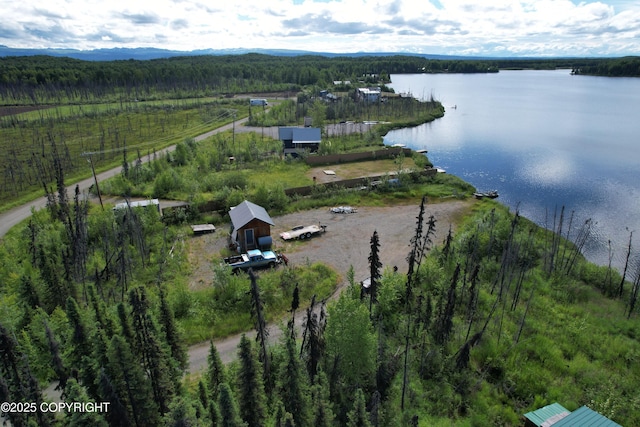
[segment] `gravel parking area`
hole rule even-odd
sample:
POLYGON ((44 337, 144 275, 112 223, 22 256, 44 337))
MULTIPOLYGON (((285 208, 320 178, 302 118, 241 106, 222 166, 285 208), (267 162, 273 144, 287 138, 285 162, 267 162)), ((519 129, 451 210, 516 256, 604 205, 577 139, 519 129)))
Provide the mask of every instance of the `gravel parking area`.
MULTIPOLYGON (((334 214, 327 208, 304 211, 273 218, 276 225, 272 228, 275 249, 284 253, 293 265, 320 261, 332 267, 342 276, 344 285, 349 267, 353 265, 357 282, 368 277, 368 260, 371 236, 377 229, 380 245, 380 257, 383 264, 383 268, 397 266, 399 272, 406 273, 407 267, 406 258, 410 249, 410 240, 415 230, 417 216, 419 212, 419 204, 404 204, 387 207, 356 207, 358 212, 350 214, 334 214), (319 224, 327 226, 326 232, 307 240, 285 242, 279 238, 279 233, 289 230, 298 225, 310 225, 319 224)), ((219 251, 225 247, 228 226, 220 226, 214 234, 195 237, 190 240, 190 260, 195 269, 191 279, 191 288, 194 289, 211 284, 211 263, 220 258, 219 251)), ((474 200, 452 200, 427 205, 425 219, 432 215, 436 220, 436 235, 433 240, 435 244, 441 243, 445 237, 451 224, 468 212, 474 200)))
MULTIPOLYGON (((320 261, 332 266, 342 277, 338 291, 346 285, 346 274, 350 266, 354 266, 356 280, 360 281, 368 276, 368 257, 371 236, 376 229, 379 235, 381 260, 385 267, 397 266, 400 273, 407 273, 406 258, 409 252, 409 242, 415 230, 416 218, 419 212, 419 206, 414 204, 386 207, 359 207, 356 214, 333 214, 328 208, 311 210, 272 218, 276 225, 272 229, 276 250, 282 251, 292 264, 320 261), (309 225, 315 223, 327 225, 327 232, 307 240, 286 243, 279 238, 279 233, 288 230, 297 225, 309 225)), ((228 227, 220 226, 214 234, 195 237, 190 240, 190 256, 195 269, 191 277, 192 288, 211 285, 211 262, 219 262, 219 251, 225 246, 228 227)), ((439 244, 445 237, 450 225, 470 211, 474 200, 461 201, 457 200, 426 205, 426 219, 432 214, 436 220, 436 236, 433 243, 439 244)), ((201 372, 206 366, 210 343, 205 342, 189 347, 190 373, 201 372)), ((215 341, 222 362, 227 363, 235 359, 240 338, 239 334, 215 341)), ((277 343, 282 332, 277 323, 269 324, 269 340, 277 343)), ((302 325, 304 310, 300 310, 296 319, 296 325, 302 325)), ((246 333, 250 338, 255 336, 252 330, 246 333)))

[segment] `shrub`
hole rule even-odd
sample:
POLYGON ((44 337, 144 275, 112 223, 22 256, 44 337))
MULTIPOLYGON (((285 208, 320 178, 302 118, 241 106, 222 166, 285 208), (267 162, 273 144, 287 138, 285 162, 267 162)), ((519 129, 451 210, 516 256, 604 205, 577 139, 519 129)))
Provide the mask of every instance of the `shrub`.
POLYGON ((167 169, 160 174, 156 179, 154 183, 153 192, 153 197, 162 198, 169 197, 170 193, 179 191, 182 187, 182 178, 177 172, 172 169, 167 169))

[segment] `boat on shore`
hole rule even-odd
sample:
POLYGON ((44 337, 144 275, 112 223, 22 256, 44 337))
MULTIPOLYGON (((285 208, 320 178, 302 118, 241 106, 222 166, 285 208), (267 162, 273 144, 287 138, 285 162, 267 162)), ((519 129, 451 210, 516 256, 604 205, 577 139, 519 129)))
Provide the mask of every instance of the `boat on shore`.
POLYGON ((498 191, 496 190, 489 190, 491 191, 481 192, 477 192, 473 193, 473 196, 478 199, 488 198, 493 199, 499 197, 498 191))

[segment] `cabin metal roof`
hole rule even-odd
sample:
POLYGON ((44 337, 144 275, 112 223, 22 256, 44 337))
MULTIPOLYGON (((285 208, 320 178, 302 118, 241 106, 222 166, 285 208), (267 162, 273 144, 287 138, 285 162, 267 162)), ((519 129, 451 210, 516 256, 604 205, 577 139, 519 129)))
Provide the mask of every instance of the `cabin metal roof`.
POLYGON ((583 427, 621 427, 620 425, 600 414, 592 410, 586 406, 583 406, 567 416, 552 425, 554 427, 574 427, 578 426, 583 427))
POLYGON ((312 127, 281 127, 278 129, 279 139, 283 141, 288 140, 292 141, 293 144, 316 144, 321 142, 321 129, 312 127))
POLYGON ((229 214, 235 231, 236 230, 240 229, 254 219, 256 219, 274 226, 274 223, 264 208, 249 201, 245 201, 230 210, 229 214))
POLYGON ((554 424, 548 424, 547 421, 557 421, 562 418, 568 416, 571 412, 558 403, 554 403, 544 407, 531 412, 525 414, 524 416, 528 419, 535 425, 539 427, 550 425, 556 425, 554 424))
POLYGON ((160 204, 158 199, 148 199, 150 200, 131 201, 119 203, 114 206, 114 209, 124 209, 128 207, 134 208, 138 207, 142 207, 153 206, 159 207, 160 204))

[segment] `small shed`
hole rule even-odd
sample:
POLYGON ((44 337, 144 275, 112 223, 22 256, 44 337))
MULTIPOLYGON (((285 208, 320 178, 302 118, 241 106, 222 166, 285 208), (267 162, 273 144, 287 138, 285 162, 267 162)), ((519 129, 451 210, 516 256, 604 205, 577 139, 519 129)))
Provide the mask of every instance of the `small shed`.
POLYGON ((270 227, 274 225, 272 220, 264 208, 249 201, 245 201, 230 210, 229 215, 232 223, 231 240, 237 247, 240 252, 245 252, 249 250, 258 248, 263 249, 271 247, 272 241, 270 233, 270 227))

